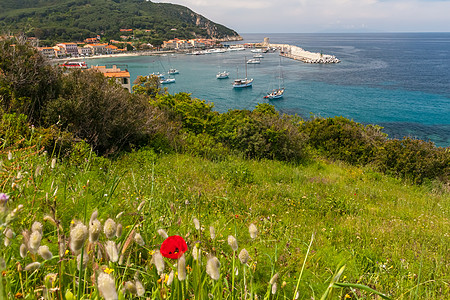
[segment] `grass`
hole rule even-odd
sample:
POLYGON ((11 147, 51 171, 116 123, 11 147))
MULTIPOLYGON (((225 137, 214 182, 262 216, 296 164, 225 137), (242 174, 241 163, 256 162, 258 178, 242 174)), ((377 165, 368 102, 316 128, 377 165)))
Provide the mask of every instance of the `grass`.
POLYGON ((152 151, 144 150, 128 154, 112 161, 87 155, 85 160, 76 165, 64 160, 51 169, 51 158, 33 148, 13 151, 13 158, 8 160, 8 150, 2 151, 1 192, 9 194, 8 208, 9 212, 20 204, 25 205, 13 222, 8 225, 15 233, 10 245, 1 249, 5 261, 1 295, 9 299, 20 296, 30 300, 47 293, 51 300, 66 295, 66 299, 99 297, 96 279, 99 273, 111 270, 120 299, 132 299, 132 295, 122 290, 127 281, 140 281, 145 288, 145 297, 152 299, 206 299, 210 293, 216 299, 257 299, 292 299, 298 294, 298 299, 341 298, 361 299, 374 298, 377 292, 395 299, 447 299, 450 295, 450 235, 450 193, 443 187, 432 184, 417 186, 374 172, 369 168, 358 168, 318 159, 303 166, 268 160, 254 161, 232 157, 216 162, 181 154, 155 155, 152 151), (71 250, 58 257, 58 238, 68 237, 72 222, 82 221, 86 225, 93 210, 98 210, 98 218, 103 225, 108 217, 123 225, 123 234, 116 240, 123 263, 107 261, 105 254, 100 260, 98 253, 103 251, 105 236, 101 235, 100 242, 86 248, 90 258, 85 269, 77 270, 76 257, 71 250), (167 285, 168 275, 177 262, 166 258, 162 278, 152 263, 152 256, 164 239, 156 233, 161 227, 170 235, 180 234, 189 245, 186 254, 187 278, 181 282, 175 278, 171 285, 167 285), (18 256, 24 229, 29 229, 35 220, 44 224, 42 244, 48 245, 53 255, 52 259, 45 261, 37 255, 18 256), (220 261, 220 279, 215 281, 206 274, 205 267, 208 255, 215 255, 220 261), (240 263, 237 255, 245 247, 251 256, 245 267, 240 263), (197 242, 202 252, 202 261, 194 261, 191 250, 197 242), (226 242, 229 235, 236 236, 239 248, 236 254, 226 242), (248 226, 252 223, 258 227, 258 236, 254 240, 249 237, 248 226), (140 232, 145 242, 144 246, 131 242, 134 232, 140 232), (24 271, 25 266, 34 261, 42 262, 40 268, 33 271, 24 271), (42 220, 47 214, 60 221, 60 228, 42 220), (270 279, 278 272, 277 289, 273 295, 270 279), (201 230, 194 229, 193 218, 200 220, 201 230), (209 226, 215 227, 216 238, 210 239, 209 226), (58 274, 52 282, 43 278, 50 273, 58 274))

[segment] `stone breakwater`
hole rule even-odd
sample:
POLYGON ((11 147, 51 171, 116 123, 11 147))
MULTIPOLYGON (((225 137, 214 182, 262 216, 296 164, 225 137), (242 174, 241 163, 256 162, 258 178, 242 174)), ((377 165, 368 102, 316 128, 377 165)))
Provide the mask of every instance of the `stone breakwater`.
POLYGON ((276 48, 280 50, 280 55, 289 58, 305 62, 305 63, 320 64, 325 64, 338 63, 341 61, 333 55, 324 54, 320 53, 314 53, 303 49, 299 47, 285 44, 269 44, 269 47, 276 48))

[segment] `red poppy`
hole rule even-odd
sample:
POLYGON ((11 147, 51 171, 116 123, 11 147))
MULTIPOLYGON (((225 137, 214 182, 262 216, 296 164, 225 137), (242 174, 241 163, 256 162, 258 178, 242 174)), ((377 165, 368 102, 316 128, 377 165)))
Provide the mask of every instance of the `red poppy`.
POLYGON ((181 236, 175 235, 174 236, 170 236, 163 242, 161 246, 160 253, 165 257, 173 259, 177 259, 183 255, 187 250, 187 245, 185 241, 181 236))

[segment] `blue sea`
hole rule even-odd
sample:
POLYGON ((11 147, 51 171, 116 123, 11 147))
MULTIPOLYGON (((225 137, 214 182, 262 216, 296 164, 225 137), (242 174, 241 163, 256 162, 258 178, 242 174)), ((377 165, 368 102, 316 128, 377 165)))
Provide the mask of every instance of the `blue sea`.
POLYGON ((268 37, 271 43, 282 43, 296 45, 310 51, 334 55, 342 61, 337 64, 320 65, 304 63, 279 56, 277 52, 264 54, 261 64, 247 66, 248 78, 254 78, 253 88, 233 89, 232 84, 234 78, 245 76, 245 60, 254 56, 249 50, 196 56, 180 54, 161 56, 146 56, 92 59, 86 62, 91 65, 118 64, 129 69, 132 81, 139 75, 147 75, 153 72, 167 73, 168 69, 172 67, 180 71, 180 75, 175 75, 176 83, 167 86, 169 93, 188 92, 194 97, 214 103, 215 110, 222 112, 232 109, 252 109, 259 103, 271 102, 281 113, 298 115, 306 119, 313 115, 325 117, 343 116, 365 124, 376 124, 382 126, 389 137, 398 138, 408 136, 434 142, 437 146, 450 147, 450 33, 398 33, 312 34, 243 34, 244 41, 238 43, 263 41, 264 37, 268 37), (276 100, 267 100, 262 97, 271 89, 277 88, 280 83, 286 87, 284 98, 276 100), (230 79, 217 80, 215 76, 220 70, 229 70, 230 79))

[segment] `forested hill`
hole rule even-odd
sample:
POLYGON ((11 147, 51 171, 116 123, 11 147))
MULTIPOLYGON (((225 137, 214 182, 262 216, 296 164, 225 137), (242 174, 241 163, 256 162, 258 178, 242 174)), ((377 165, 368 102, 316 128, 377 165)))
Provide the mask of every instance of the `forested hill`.
POLYGON ((235 39, 240 37, 235 31, 224 26, 213 22, 184 6, 165 3, 155 3, 144 0, 18 0, 14 1, 0 0, 0 27, 3 33, 15 33, 20 31, 29 36, 34 36, 42 40, 82 40, 89 37, 94 37, 99 34, 108 38, 117 38, 124 33, 120 29, 142 30, 153 39, 161 40, 173 38, 187 38, 202 37, 206 38, 235 39))

